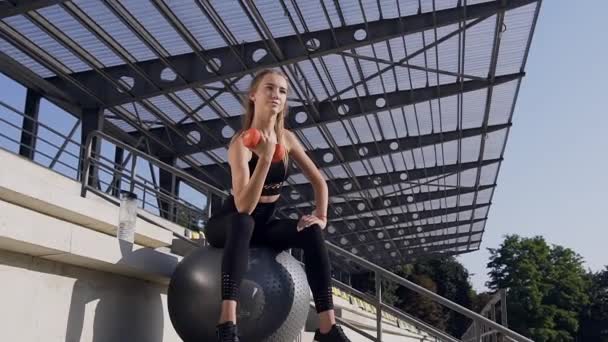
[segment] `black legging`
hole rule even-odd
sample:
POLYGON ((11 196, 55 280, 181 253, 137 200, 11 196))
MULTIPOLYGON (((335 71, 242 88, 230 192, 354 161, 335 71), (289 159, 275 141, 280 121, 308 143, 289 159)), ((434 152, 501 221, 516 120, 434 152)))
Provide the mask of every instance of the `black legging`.
POLYGON ((249 249, 250 245, 269 247, 276 250, 285 250, 291 248, 300 248, 304 251, 305 269, 314 300, 317 313, 333 309, 330 268, 328 254, 324 241, 323 230, 317 225, 312 225, 300 231, 296 229, 298 220, 286 219, 273 219, 275 203, 259 203, 251 215, 237 213, 233 197, 228 197, 220 211, 209 220, 204 231, 208 242, 213 246, 219 248, 224 248, 222 263, 222 300, 237 300, 240 284, 247 268, 249 249))

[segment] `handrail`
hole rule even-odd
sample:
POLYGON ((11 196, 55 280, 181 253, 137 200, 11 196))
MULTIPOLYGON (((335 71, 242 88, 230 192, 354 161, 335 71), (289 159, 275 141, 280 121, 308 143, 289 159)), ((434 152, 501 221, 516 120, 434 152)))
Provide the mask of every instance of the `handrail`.
MULTIPOLYGON (((171 172, 180 178, 184 179, 198 190, 205 192, 210 192, 224 198, 230 195, 229 193, 198 179, 187 173, 179 169, 165 163, 156 158, 153 157, 138 150, 129 145, 122 142, 109 135, 98 130, 97 130, 90 133, 87 138, 86 142, 85 166, 84 171, 88 174, 90 164, 86 164, 90 156, 92 139, 96 137, 100 137, 123 149, 127 150, 134 155, 141 157, 153 162, 164 170, 171 172)), ((87 179, 84 176, 83 179, 87 179)))
POLYGON ((351 261, 373 272, 378 275, 394 282, 420 294, 430 297, 430 299, 459 313, 469 318, 478 323, 482 323, 518 341, 533 342, 533 340, 527 338, 479 314, 432 292, 385 269, 349 252, 329 242, 325 242, 329 249, 336 254, 352 259, 351 261))

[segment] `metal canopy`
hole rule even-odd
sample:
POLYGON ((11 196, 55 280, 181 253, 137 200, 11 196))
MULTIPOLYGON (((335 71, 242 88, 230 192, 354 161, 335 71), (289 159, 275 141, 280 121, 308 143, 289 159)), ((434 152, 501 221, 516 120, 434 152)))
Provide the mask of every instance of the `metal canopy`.
MULTIPOLYGON (((413 257, 461 254, 479 249, 512 122, 513 114, 541 1, 523 0, 468 0, 321 1, 245 0, 223 1, 196 0, 170 1, 161 0, 129 1, 106 0, 50 1, 0 1, 0 70, 73 113, 102 111, 105 131, 130 143, 142 138, 159 158, 178 157, 176 165, 212 184, 230 187, 226 145, 236 130, 240 129, 241 99, 256 71, 269 67, 279 68, 288 75, 290 83, 288 127, 297 135, 328 181, 330 200, 328 239, 337 245, 380 265, 389 266, 411 261, 413 257)), ((290 177, 279 206, 279 214, 290 218, 311 211, 314 192, 298 168, 290 165, 290 177)))

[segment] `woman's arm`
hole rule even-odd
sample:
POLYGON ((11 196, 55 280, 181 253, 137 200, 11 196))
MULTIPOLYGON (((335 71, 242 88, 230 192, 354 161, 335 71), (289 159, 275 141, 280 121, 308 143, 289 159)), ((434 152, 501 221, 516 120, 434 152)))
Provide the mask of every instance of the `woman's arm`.
POLYGON ((251 178, 248 163, 253 153, 243 145, 242 139, 238 136, 231 143, 228 150, 228 161, 230 166, 231 172, 233 193, 235 201, 235 205, 239 213, 251 214, 257 205, 261 195, 266 177, 271 164, 272 154, 274 150, 267 147, 271 144, 274 149, 274 143, 267 143, 264 136, 261 142, 256 149, 259 153, 258 162, 251 178))
POLYGON ((322 175, 314 163, 306 153, 296 136, 290 131, 286 130, 285 138, 289 148, 289 154, 294 160, 303 173, 310 182, 313 188, 316 208, 312 214, 326 223, 327 219, 328 195, 328 190, 326 182, 322 175))

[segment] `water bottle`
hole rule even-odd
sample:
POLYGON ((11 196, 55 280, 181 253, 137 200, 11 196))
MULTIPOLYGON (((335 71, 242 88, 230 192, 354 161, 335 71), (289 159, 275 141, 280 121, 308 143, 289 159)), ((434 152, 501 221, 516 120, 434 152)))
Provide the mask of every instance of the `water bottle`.
POLYGON ((118 222, 117 237, 118 239, 132 243, 134 242, 135 233, 135 229, 137 214, 137 194, 127 191, 121 191, 120 196, 119 223, 118 222))

